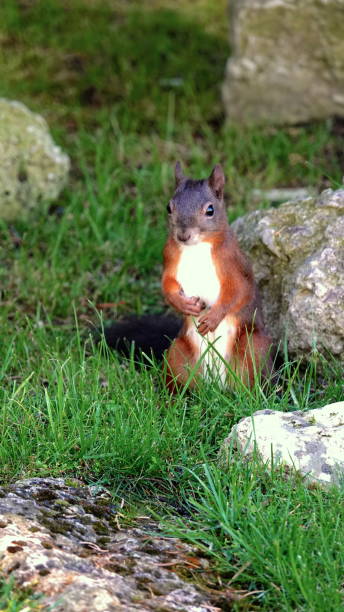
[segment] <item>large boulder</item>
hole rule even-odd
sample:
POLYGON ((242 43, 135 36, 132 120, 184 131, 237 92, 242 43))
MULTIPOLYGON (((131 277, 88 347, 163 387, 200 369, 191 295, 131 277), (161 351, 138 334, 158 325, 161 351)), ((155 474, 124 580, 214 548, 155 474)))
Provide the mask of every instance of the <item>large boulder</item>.
POLYGON ((343 28, 344 0, 230 0, 230 18, 231 32, 230 41, 233 53, 227 64, 223 93, 225 107, 230 120, 245 123, 270 123, 274 124, 295 123, 337 115, 344 116, 344 43, 343 28))
POLYGON ((226 467, 231 456, 229 449, 234 446, 244 455, 249 458, 258 455, 263 462, 271 465, 272 460, 275 466, 281 465, 291 470, 297 470, 307 481, 325 485, 342 484, 344 480, 344 402, 339 402, 305 412, 298 411, 287 413, 267 409, 255 412, 251 417, 246 417, 234 426, 229 436, 225 441, 220 452, 221 466, 226 467))
POLYGON ((57 197, 66 183, 70 164, 68 156, 53 142, 46 122, 41 116, 33 113, 21 103, 0 98, 0 218, 7 221, 11 221, 17 218, 25 218, 29 211, 37 207, 41 201, 52 201, 57 197))
POLYGON ((311 359, 314 348, 328 356, 329 352, 344 362, 344 189, 333 191, 329 189, 317 197, 282 204, 279 208, 273 208, 252 212, 234 221, 233 226, 243 250, 250 256, 262 298, 266 326, 276 342, 287 338, 289 353, 294 356, 301 356, 311 359))
POLYGON ((126 527, 120 508, 115 506, 110 495, 103 488, 84 486, 81 482, 58 478, 33 478, 0 488, 0 571, 2 578, 14 580, 16 587, 33 590, 44 597, 40 602, 40 609, 61 612, 150 612, 154 611, 175 612, 206 612, 217 607, 221 598, 211 593, 197 584, 193 584, 192 571, 196 568, 199 575, 207 571, 209 563, 195 549, 175 538, 158 537, 159 526, 142 516, 136 526, 126 527))

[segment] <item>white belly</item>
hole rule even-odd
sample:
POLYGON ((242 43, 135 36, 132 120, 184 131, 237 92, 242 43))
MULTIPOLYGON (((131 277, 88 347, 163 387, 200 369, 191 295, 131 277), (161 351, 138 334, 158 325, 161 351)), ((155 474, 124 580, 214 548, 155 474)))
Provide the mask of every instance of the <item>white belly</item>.
POLYGON ((200 242, 199 244, 181 247, 182 251, 180 257, 177 269, 176 279, 180 284, 186 296, 191 297, 200 297, 208 307, 216 302, 220 291, 220 284, 211 253, 211 244, 206 242, 200 242))
POLYGON ((233 348, 237 333, 237 325, 235 319, 227 315, 220 323, 214 332, 210 332, 204 336, 200 335, 197 329, 197 319, 190 317, 188 329, 188 334, 192 342, 196 354, 196 358, 200 363, 200 368, 204 377, 218 380, 219 383, 225 384, 228 377, 228 369, 227 364, 230 364, 233 352, 233 348))
MULTIPOLYGON (((214 378, 225 384, 227 377, 228 369, 226 365, 231 361, 233 347, 237 332, 237 326, 236 321, 227 315, 220 323, 215 331, 207 334, 203 337, 197 330, 198 317, 189 317, 188 333, 196 353, 196 357, 204 376, 214 378)), ((200 297, 205 303, 208 308, 212 306, 218 298, 220 291, 220 284, 212 256, 210 243, 202 242, 196 245, 181 247, 182 250, 177 269, 176 279, 180 284, 186 296, 191 297, 200 297)))

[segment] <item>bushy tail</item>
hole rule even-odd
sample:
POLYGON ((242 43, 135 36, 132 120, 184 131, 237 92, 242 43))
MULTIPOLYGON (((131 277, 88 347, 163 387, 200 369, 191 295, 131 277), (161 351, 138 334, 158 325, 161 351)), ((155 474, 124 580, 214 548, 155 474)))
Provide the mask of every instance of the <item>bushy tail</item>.
POLYGON ((122 319, 108 326, 104 326, 104 333, 105 341, 108 347, 117 351, 121 354, 127 357, 133 354, 135 361, 142 361, 142 353, 151 356, 153 355, 157 360, 161 360, 164 352, 170 345, 172 340, 178 335, 182 325, 182 320, 172 315, 157 314, 137 316, 132 315, 122 319))

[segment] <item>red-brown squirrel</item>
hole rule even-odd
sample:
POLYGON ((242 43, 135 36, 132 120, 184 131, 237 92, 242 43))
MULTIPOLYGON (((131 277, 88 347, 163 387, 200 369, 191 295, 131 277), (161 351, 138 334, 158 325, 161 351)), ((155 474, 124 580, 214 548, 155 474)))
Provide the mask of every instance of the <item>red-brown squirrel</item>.
POLYGON ((210 375, 225 384, 233 382, 227 363, 241 381, 248 386, 254 385, 255 373, 270 373, 272 367, 270 355, 272 339, 265 333, 259 296, 251 265, 239 246, 236 238, 228 223, 223 197, 225 178, 221 165, 216 165, 208 179, 193 180, 184 176, 179 163, 175 167, 176 190, 167 207, 169 222, 169 235, 164 251, 162 290, 166 301, 183 316, 183 326, 167 352, 167 382, 171 390, 188 382, 193 386, 199 376, 206 378, 210 375), (190 371, 193 375, 190 383, 190 371))
POLYGON ((270 374, 272 367, 270 355, 271 341, 264 328, 258 291, 254 279, 251 264, 240 249, 236 238, 228 223, 223 197, 225 178, 221 166, 216 165, 208 179, 192 180, 183 175, 180 164, 175 167, 176 190, 167 207, 169 219, 169 236, 164 249, 164 265, 162 281, 162 291, 167 302, 183 315, 183 321, 170 315, 155 315, 131 316, 104 328, 106 344, 127 356, 133 354, 136 361, 141 363, 152 354, 159 360, 166 354, 167 364, 167 384, 172 391, 189 380, 191 371, 195 372, 190 384, 194 385, 199 376, 206 377, 210 374, 224 383, 230 382, 230 367, 247 386, 252 386, 256 373, 270 374))

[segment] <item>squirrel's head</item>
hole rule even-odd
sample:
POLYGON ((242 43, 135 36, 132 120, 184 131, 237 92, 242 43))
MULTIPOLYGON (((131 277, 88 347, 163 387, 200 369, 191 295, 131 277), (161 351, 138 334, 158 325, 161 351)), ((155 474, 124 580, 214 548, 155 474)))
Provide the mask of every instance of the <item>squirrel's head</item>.
POLYGON ((221 165, 216 165, 207 179, 194 180, 184 176, 180 163, 176 163, 175 170, 176 188, 173 196, 167 206, 170 230, 172 237, 181 245, 193 245, 203 241, 210 241, 215 237, 215 233, 223 230, 227 223, 227 219, 223 197, 225 178, 221 165))

